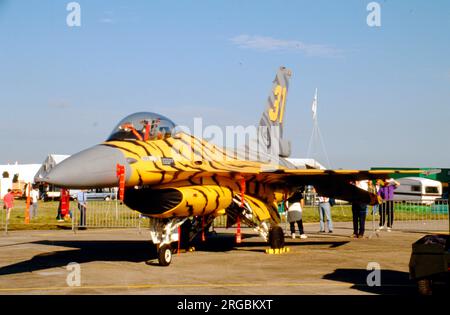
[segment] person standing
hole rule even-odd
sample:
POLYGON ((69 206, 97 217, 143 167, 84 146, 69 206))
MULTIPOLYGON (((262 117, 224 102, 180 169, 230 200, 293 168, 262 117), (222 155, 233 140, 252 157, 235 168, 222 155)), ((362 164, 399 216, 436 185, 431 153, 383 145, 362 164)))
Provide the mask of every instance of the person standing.
POLYGON ((379 192, 380 197, 384 200, 381 206, 380 215, 380 222, 378 230, 379 231, 383 229, 387 220, 387 232, 391 232, 392 227, 394 219, 394 201, 393 203, 394 195, 394 190, 401 184, 393 179, 385 180, 381 186, 379 192))
POLYGON ((7 193, 4 197, 3 200, 4 204, 3 207, 6 211, 5 234, 6 233, 7 235, 8 231, 8 227, 10 218, 10 214, 12 209, 14 206, 14 196, 11 189, 8 189, 7 193))
MULTIPOLYGON (((353 233, 352 237, 357 238, 362 238, 364 237, 365 227, 365 221, 367 213, 367 209, 368 205, 360 202, 352 202, 352 206, 353 228, 353 233)), ((358 188, 363 189, 364 189, 360 181, 356 181, 355 184, 358 188)))
POLYGON ((302 219, 302 210, 304 206, 304 199, 302 191, 298 191, 291 196, 286 202, 286 208, 288 209, 287 214, 287 219, 290 224, 291 238, 295 239, 296 235, 295 234, 295 223, 297 223, 299 234, 301 239, 306 239, 307 237, 304 232, 303 224, 302 219))
POLYGON ((32 187, 32 189, 30 193, 31 202, 30 209, 30 216, 29 214, 30 220, 38 216, 38 205, 39 193, 37 188, 36 187, 32 187))
POLYGON ((61 189, 60 194, 60 198, 58 208, 58 213, 56 218, 58 222, 63 222, 70 217, 69 214, 70 195, 68 189, 61 189))
POLYGON ((11 210, 13 209, 14 205, 14 196, 11 189, 8 189, 7 193, 4 197, 3 200, 4 204, 4 208, 6 211, 6 225, 8 225, 10 217, 11 210))
POLYGON ((87 197, 86 190, 82 190, 77 194, 78 208, 80 211, 80 217, 79 228, 84 229, 86 229, 86 219, 87 201, 87 197))
POLYGON ((320 233, 324 233, 325 231, 325 227, 324 220, 326 216, 328 232, 333 234, 333 226, 331 214, 331 208, 328 197, 319 196, 319 208, 320 228, 320 233))
MULTIPOLYGON (((368 180, 368 187, 367 191, 371 193, 376 195, 378 194, 379 186, 378 184, 374 185, 372 181, 373 180, 368 180)), ((372 211, 371 213, 374 217, 378 212, 378 204, 376 204, 372 206, 372 211)), ((370 206, 368 204, 368 210, 370 206)), ((370 211, 367 211, 367 215, 368 213, 370 211)))

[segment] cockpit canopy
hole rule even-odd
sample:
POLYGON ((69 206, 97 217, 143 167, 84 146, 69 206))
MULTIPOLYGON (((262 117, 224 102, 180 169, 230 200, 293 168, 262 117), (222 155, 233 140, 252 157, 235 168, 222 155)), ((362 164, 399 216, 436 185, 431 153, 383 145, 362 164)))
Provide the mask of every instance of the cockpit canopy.
POLYGON ((111 133, 107 140, 107 141, 120 140, 154 140, 163 139, 171 136, 172 132, 176 125, 168 118, 162 115, 150 112, 139 112, 130 115, 121 120, 111 133))

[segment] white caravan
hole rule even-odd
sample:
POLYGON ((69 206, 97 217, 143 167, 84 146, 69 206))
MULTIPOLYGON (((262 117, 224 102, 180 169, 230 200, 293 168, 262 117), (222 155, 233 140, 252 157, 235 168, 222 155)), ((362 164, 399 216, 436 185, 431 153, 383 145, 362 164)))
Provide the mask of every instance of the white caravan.
POLYGON ((394 200, 403 201, 416 201, 426 203, 433 203, 436 198, 441 198, 442 194, 442 183, 438 181, 433 180, 419 177, 406 177, 397 179, 400 184, 394 191, 394 200))

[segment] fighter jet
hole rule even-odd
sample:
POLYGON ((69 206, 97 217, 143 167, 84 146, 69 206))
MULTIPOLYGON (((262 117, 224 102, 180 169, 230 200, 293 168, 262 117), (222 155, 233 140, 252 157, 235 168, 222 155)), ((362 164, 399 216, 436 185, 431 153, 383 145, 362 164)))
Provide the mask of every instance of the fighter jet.
POLYGON ((320 195, 343 200, 374 204, 379 202, 378 197, 356 187, 351 182, 356 180, 386 178, 396 171, 390 170, 363 171, 357 170, 328 170, 297 168, 286 160, 290 154, 290 142, 283 138, 284 113, 291 71, 281 66, 277 73, 257 129, 256 145, 248 145, 243 150, 229 150, 179 129, 175 123, 165 116, 149 112, 139 112, 128 116, 119 122, 106 141, 72 156, 59 164, 43 177, 35 179, 64 188, 91 188, 120 187, 123 201, 129 208, 136 210, 149 217, 151 237, 158 249, 158 260, 161 265, 169 265, 172 259, 171 244, 179 239, 178 228, 190 218, 201 220, 203 228, 209 226, 217 216, 226 215, 228 227, 238 221, 252 227, 274 248, 284 247, 284 237, 277 205, 305 185, 313 185, 320 195))

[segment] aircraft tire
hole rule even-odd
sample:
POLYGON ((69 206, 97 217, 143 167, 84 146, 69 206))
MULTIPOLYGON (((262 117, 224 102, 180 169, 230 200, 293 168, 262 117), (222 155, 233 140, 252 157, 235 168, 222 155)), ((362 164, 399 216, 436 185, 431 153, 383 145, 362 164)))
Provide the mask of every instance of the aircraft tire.
POLYGON ((172 250, 170 245, 162 245, 158 250, 158 261, 160 266, 167 266, 171 263, 172 259, 172 250))
POLYGON ((269 232, 269 243, 271 248, 275 249, 284 247, 284 233, 283 229, 279 226, 273 226, 269 232))
POLYGON ((417 281, 417 285, 418 291, 420 295, 432 295, 432 282, 430 279, 424 278, 417 281))

